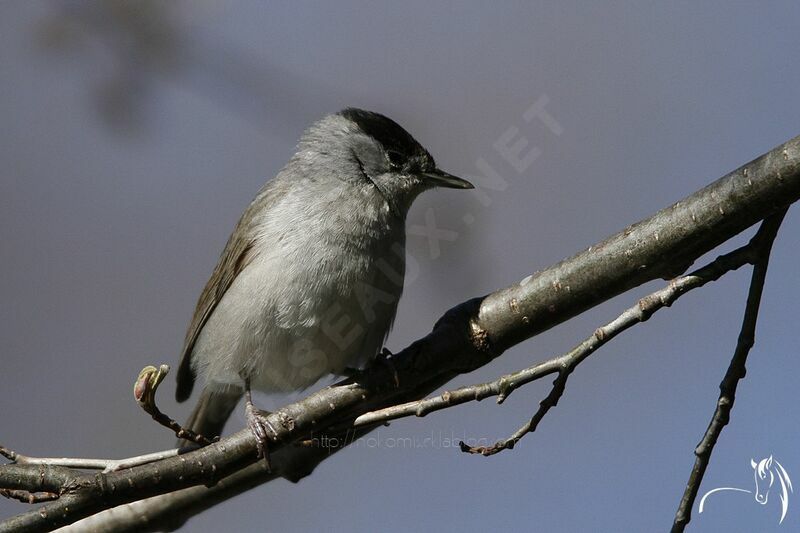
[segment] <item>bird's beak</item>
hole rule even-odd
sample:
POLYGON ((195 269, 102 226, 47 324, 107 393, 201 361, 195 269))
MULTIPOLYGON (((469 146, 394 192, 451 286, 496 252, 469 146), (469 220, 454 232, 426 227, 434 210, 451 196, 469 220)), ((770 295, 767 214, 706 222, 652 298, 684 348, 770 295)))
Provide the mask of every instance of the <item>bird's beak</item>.
POLYGON ((422 175, 428 184, 435 186, 460 189, 473 189, 474 185, 468 181, 445 172, 438 169, 428 172, 423 172, 422 175))

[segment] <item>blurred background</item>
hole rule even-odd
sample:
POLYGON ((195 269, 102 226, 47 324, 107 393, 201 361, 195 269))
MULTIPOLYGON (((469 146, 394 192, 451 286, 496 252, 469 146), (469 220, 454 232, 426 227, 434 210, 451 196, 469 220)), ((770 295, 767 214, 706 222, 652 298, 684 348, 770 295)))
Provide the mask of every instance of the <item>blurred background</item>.
MULTIPOLYGON (((193 307, 237 218, 260 186, 284 165, 305 127, 325 114, 351 105, 383 112, 403 125, 433 153, 442 168, 484 184, 473 193, 430 192, 419 199, 409 215, 408 254, 419 270, 409 278, 388 347, 395 352, 429 331, 439 314, 460 301, 509 285, 676 201, 800 132, 799 5, 795 2, 672 2, 656 6, 633 2, 405 2, 401 3, 212 1, 52 2, 30 0, 0 3, 0 420, 0 443, 27 455, 123 457, 170 447, 174 438, 140 411, 130 396, 133 380, 145 364, 175 364, 193 307), (515 164, 501 151, 523 137, 527 144, 515 164)), ((491 400, 395 423, 322 465, 299 484, 275 481, 212 509, 188 522, 188 531, 440 531, 444 530, 663 531, 669 527, 693 463, 693 451, 710 418, 739 328, 750 272, 745 268, 683 299, 614 341, 578 368, 557 408, 515 450, 490 458, 461 454, 456 442, 491 443, 519 427, 549 390, 550 380, 524 388, 499 407, 491 400)), ((800 372, 797 335, 800 214, 792 209, 774 248, 754 349, 730 424, 723 433, 700 492, 725 485, 753 490, 751 460, 772 455, 800 480, 800 429, 796 396, 800 372)), ((654 283, 605 304, 514 349, 486 368, 452 382, 451 387, 484 381, 564 351, 661 283, 654 283)), ((791 502, 782 527, 777 496, 761 507, 748 493, 727 493, 709 498, 704 514, 694 516, 690 531, 788 531, 800 528, 800 506, 791 502)), ((161 409, 182 420, 192 406, 173 402, 173 375, 160 393, 161 409)), ((0 517, 25 511, 23 504, 0 500, 0 517)), ((275 407, 293 398, 261 396, 263 407, 275 407)), ((752 230, 713 254, 743 243, 752 230)), ((244 426, 239 410, 228 430, 244 426)))

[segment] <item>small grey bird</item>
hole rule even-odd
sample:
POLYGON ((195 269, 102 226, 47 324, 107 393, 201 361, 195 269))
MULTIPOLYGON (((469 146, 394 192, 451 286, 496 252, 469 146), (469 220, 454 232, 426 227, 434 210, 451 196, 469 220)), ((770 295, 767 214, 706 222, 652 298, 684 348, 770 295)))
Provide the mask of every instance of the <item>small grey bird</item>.
POLYGON ((187 332, 177 379, 176 400, 185 401, 190 395, 197 375, 204 377, 205 387, 186 427, 209 437, 218 436, 241 396, 246 393, 246 417, 263 453, 267 438, 264 422, 250 401, 250 388, 270 392, 299 390, 308 387, 322 376, 358 366, 377 356, 392 325, 403 284, 405 265, 405 219, 410 206, 419 193, 434 187, 472 189, 470 182, 438 170, 430 153, 397 123, 378 113, 350 108, 322 119, 306 131, 289 163, 259 191, 240 219, 228 241, 212 275, 201 294, 187 332))

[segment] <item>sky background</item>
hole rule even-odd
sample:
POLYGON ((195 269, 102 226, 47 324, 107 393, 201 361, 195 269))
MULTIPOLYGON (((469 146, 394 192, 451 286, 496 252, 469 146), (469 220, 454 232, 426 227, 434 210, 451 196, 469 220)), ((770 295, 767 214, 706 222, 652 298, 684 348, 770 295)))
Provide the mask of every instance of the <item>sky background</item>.
MULTIPOLYGON (((469 178, 486 163, 502 176, 502 187, 464 193, 447 190, 425 193, 410 211, 408 228, 423 226, 430 215, 449 236, 435 247, 411 230, 407 245, 420 273, 408 281, 388 347, 396 352, 429 331, 436 318, 455 303, 507 286, 626 227, 800 133, 798 2, 670 2, 655 6, 639 2, 335 2, 257 2, 221 1, 138 2, 134 11, 113 2, 4 1, 0 13, 0 443, 27 455, 121 457, 167 448, 174 438, 140 411, 131 398, 132 383, 143 365, 175 364, 193 307, 237 218, 260 186, 285 164, 304 128, 325 114, 350 105, 379 111, 398 121, 429 149, 443 169, 469 178), (506 161, 493 145, 513 127, 539 154, 520 172, 506 161), (523 115, 536 102, 545 102, 561 133, 523 115)), ((298 484, 276 481, 211 509, 187 523, 189 531, 450 531, 667 531, 693 464, 693 450, 708 424, 740 325, 750 270, 744 269, 696 292, 610 343, 577 368, 559 405, 514 450, 489 458, 463 455, 453 445, 465 438, 494 442, 524 423, 550 388, 549 379, 518 391, 501 407, 490 400, 394 423, 373 433, 375 440, 346 449, 298 484), (419 445, 399 445, 408 436, 419 445)), ((800 213, 792 209, 775 244, 753 351, 732 417, 714 453, 700 493, 723 485, 753 490, 751 460, 772 455, 800 481, 800 434, 796 396, 800 371, 797 335, 800 213)), ((451 387, 484 381, 563 352, 662 283, 650 283, 518 346, 485 368, 451 382, 451 387)), ((800 530, 800 506, 791 499, 783 526, 776 494, 762 507, 747 493, 713 495, 701 516, 694 512, 691 532, 800 530)), ((158 400, 163 410, 182 420, 192 407, 173 401, 174 376, 169 377, 158 400)), ((25 510, 25 505, 0 500, 2 518, 25 510)), ((261 396, 262 407, 275 407, 293 398, 261 396)), ((243 427, 243 413, 237 410, 228 430, 243 427)), ((710 257, 745 241, 751 230, 710 257)))

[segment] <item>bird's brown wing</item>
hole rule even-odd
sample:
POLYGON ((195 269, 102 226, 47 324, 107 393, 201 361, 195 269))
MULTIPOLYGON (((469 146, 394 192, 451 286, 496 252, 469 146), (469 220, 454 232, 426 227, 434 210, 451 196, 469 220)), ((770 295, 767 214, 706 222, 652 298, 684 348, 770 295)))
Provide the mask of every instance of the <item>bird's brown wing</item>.
POLYGON ((264 208, 270 195, 266 187, 243 214, 227 243, 218 263, 200 296, 185 338, 182 355, 177 377, 176 400, 182 402, 190 396, 194 384, 195 374, 191 364, 191 358, 197 338, 211 315, 234 280, 253 258, 253 233, 250 229, 254 214, 264 208))

